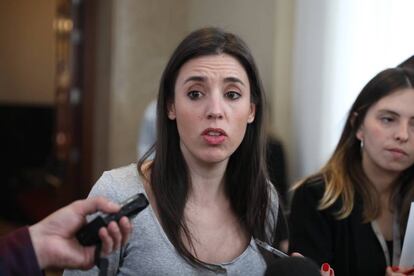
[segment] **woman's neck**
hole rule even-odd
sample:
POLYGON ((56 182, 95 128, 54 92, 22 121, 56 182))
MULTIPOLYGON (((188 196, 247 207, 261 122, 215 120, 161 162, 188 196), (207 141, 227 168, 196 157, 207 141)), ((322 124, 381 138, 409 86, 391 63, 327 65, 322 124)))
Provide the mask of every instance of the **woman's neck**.
POLYGON ((227 165, 227 161, 223 161, 223 162, 215 164, 202 164, 194 162, 187 162, 189 172, 189 176, 191 180, 191 187, 189 191, 189 195, 188 200, 193 203, 200 204, 204 205, 216 202, 219 200, 226 200, 225 189, 225 173, 227 165))

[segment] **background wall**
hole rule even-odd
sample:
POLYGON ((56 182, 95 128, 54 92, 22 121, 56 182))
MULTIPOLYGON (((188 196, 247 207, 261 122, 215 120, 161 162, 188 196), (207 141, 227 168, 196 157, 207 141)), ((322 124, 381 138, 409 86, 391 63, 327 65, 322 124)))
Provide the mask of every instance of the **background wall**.
POLYGON ((188 1, 184 0, 170 1, 145 1, 129 0, 125 1, 107 1, 101 12, 106 18, 110 18, 110 24, 104 22, 99 40, 108 41, 111 46, 107 49, 103 49, 98 59, 98 77, 106 86, 101 91, 98 87, 98 97, 104 97, 97 103, 96 126, 96 145, 97 149, 94 174, 96 179, 105 169, 117 167, 137 160, 136 148, 138 128, 142 116, 146 106, 157 94, 159 80, 163 69, 174 48, 186 33, 186 29, 188 10, 188 1), (106 142, 98 141, 105 136, 106 142))
POLYGON ((54 72, 55 68, 54 47, 55 38, 52 28, 55 10, 55 0, 28 1, 22 0, 1 0, 0 6, 0 102, 7 103, 54 104, 54 72), (18 17, 14 16, 17 14, 21 15, 18 17))

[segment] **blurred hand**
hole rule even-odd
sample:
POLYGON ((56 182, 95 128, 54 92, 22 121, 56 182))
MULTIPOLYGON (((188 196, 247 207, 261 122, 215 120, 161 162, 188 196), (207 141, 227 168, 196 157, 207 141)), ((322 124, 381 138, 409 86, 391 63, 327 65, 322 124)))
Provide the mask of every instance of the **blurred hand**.
MULTIPOLYGON (((101 211, 107 213, 113 213, 120 210, 120 206, 102 197, 96 197, 77 201, 53 213, 40 222, 29 227, 29 231, 40 268, 52 267, 67 268, 90 269, 94 264, 95 246, 83 247, 77 240, 75 236, 76 232, 86 223, 86 215, 101 211)), ((102 256, 107 255, 113 251, 118 249, 125 244, 129 237, 132 230, 132 226, 128 218, 124 217, 118 223, 112 222, 106 227, 102 227, 99 231, 99 236, 102 242, 102 256)))
POLYGON ((320 273, 321 271, 321 276, 334 276, 335 274, 333 268, 327 263, 323 263, 321 267, 320 273))
POLYGON ((393 267, 387 267, 385 276, 401 276, 414 275, 414 269, 404 268, 400 268, 395 266, 393 267))
POLYGON ((290 256, 295 257, 305 257, 300 253, 296 252, 292 252, 290 256))

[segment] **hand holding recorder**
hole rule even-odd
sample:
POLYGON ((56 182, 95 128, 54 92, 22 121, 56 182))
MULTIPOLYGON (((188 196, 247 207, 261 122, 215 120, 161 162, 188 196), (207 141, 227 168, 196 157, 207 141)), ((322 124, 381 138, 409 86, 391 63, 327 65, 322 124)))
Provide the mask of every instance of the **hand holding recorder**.
MULTIPOLYGON (((110 214, 120 211, 120 206, 101 197, 97 197, 84 200, 76 201, 69 205, 53 213, 38 223, 30 227, 29 230, 33 245, 40 268, 52 267, 89 269, 94 265, 94 260, 95 246, 82 246, 78 241, 75 236, 77 232, 86 222, 85 216, 100 211, 110 214)), ((98 229, 98 233, 99 237, 102 242, 102 254, 106 255, 117 249, 127 241, 132 230, 132 227, 127 217, 121 217, 118 223, 115 221, 110 221, 107 226, 98 229)))

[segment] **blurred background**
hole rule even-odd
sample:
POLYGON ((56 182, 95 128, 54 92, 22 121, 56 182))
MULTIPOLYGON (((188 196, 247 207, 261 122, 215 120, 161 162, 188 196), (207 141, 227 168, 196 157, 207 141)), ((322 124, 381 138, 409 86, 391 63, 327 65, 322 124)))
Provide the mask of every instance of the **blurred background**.
POLYGON ((156 96, 161 73, 171 53, 184 36, 194 29, 205 26, 218 26, 241 36, 249 45, 255 57, 271 107, 271 131, 283 147, 287 185, 318 169, 333 150, 344 122, 348 108, 365 83, 382 69, 396 66, 414 54, 414 38, 412 34, 414 1, 406 0, 260 0, 164 0, 0 0, 0 7, 0 222, 0 235, 22 225, 36 222, 57 208, 75 199, 85 197, 93 184, 103 171, 137 161, 137 141, 145 108, 156 96))

